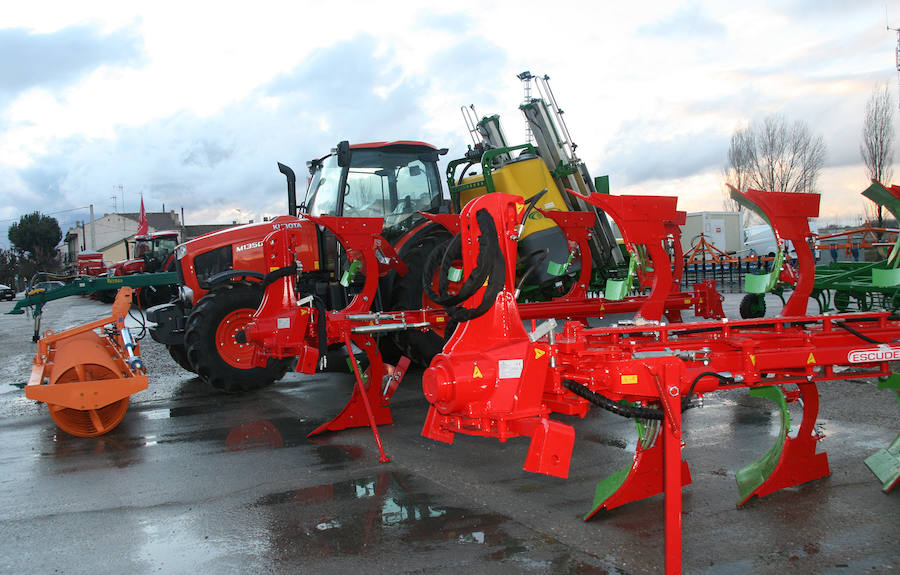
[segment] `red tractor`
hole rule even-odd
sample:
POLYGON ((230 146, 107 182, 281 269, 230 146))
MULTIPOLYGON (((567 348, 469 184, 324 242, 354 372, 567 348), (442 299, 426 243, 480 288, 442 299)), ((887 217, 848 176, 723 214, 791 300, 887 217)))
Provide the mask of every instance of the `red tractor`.
MULTIPOLYGON (((193 371, 216 388, 231 392, 257 389, 279 379, 291 365, 290 359, 270 359, 265 367, 252 367, 253 347, 242 340, 243 329, 259 306, 264 292, 264 278, 274 268, 264 259, 263 240, 270 232, 284 227, 297 228, 305 237, 305 251, 298 257, 302 270, 299 291, 324 309, 342 309, 364 283, 355 266, 350 264, 338 239, 303 215, 383 218, 382 237, 389 242, 409 271, 401 275, 394 270, 380 279, 373 311, 423 308, 422 272, 427 254, 450 237, 449 231, 420 214, 449 212, 449 202, 443 199, 438 157, 446 152, 423 142, 403 141, 350 145, 344 140, 327 156, 308 162, 310 177, 305 200, 297 208, 295 175, 291 169, 279 163, 279 169, 288 178, 288 214, 267 222, 239 226, 201 236, 175 248, 175 266, 180 278, 179 298, 170 303, 151 308, 147 316, 157 325, 150 330, 153 339, 168 346, 171 355, 183 368, 193 371)), ((426 363, 443 345, 443 337, 432 331, 410 330, 382 336, 378 344, 387 357, 398 357, 401 353, 420 363, 426 363)))
MULTIPOLYGON (((167 271, 173 271, 175 267, 175 249, 179 242, 179 231, 161 231, 136 236, 133 246, 132 256, 108 266, 105 274, 110 277, 167 271)), ((175 291, 173 286, 147 286, 139 289, 137 299, 140 305, 145 308, 168 301, 173 296, 175 291)), ((97 296, 102 302, 111 303, 115 298, 116 290, 107 290, 102 292, 98 292, 97 296)))

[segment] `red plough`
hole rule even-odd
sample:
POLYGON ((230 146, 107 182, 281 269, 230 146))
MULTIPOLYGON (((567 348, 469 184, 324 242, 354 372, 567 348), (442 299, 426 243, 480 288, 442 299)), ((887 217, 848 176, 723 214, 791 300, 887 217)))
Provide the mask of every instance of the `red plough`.
MULTIPOLYGON (((495 304, 483 315, 462 323, 423 376, 423 388, 431 405, 422 435, 449 442, 456 433, 494 437, 502 441, 521 435, 532 438, 524 469, 561 477, 567 476, 574 435, 572 427, 550 418, 552 412, 584 414, 591 403, 625 416, 657 422, 658 434, 644 435, 633 465, 618 485, 604 491, 598 507, 611 507, 663 491, 666 495, 666 572, 679 573, 681 564, 681 487, 690 480, 681 456, 681 413, 696 398, 717 390, 745 387, 779 400, 802 398, 806 408, 797 438, 786 437, 755 467, 738 474, 743 500, 827 475, 827 458, 815 452, 817 440, 814 429, 818 400, 815 382, 891 375, 889 361, 900 358, 900 347, 889 344, 900 337, 900 323, 885 313, 806 316, 801 313, 781 318, 663 325, 646 319, 661 316, 659 285, 641 308, 642 322, 612 327, 589 328, 579 321, 567 321, 560 334, 551 326, 529 333, 521 327, 523 316, 514 299, 512 270, 516 258, 515 229, 518 197, 494 194, 469 203, 466 213, 491 216, 493 226, 476 225, 472 218, 462 227, 465 272, 474 270, 479 244, 488 245, 483 236, 492 236, 503 255, 506 274, 496 296, 488 292, 491 282, 471 298, 494 297, 495 304)), ((594 196, 586 199, 615 215, 636 200, 594 196)), ((654 271, 665 281, 666 273, 658 263, 664 257, 653 236, 632 238, 643 242, 654 261, 654 271)), ((752 200, 771 209, 781 198, 755 191, 752 200)), ((783 238, 803 235, 799 218, 790 222, 783 238)), ((785 222, 782 217, 771 218, 776 226, 785 222)), ((797 290, 809 284, 800 279, 797 290)))

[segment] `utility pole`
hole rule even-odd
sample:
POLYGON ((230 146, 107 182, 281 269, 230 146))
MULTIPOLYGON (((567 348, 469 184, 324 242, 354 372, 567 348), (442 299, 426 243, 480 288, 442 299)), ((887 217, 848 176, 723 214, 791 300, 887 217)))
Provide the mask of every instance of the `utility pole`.
POLYGON ((90 243, 92 251, 96 251, 96 239, 94 219, 94 208, 93 204, 90 204, 90 227, 91 243, 90 243))

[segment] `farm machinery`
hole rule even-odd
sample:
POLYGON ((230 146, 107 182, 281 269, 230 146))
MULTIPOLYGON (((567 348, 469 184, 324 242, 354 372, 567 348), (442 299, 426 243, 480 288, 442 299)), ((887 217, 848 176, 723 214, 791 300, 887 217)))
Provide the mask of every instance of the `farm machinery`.
MULTIPOLYGON (((898 236, 886 258, 875 262, 831 262, 827 265, 816 267, 816 280, 812 295, 819 304, 820 311, 835 309, 839 311, 881 309, 893 311, 900 310, 900 240, 898 236)), ((862 195, 885 208, 895 219, 900 215, 900 186, 885 186, 874 180, 862 195)))
MULTIPOLYGON (((352 357, 355 382, 353 396, 341 414, 315 431, 370 425, 382 460, 389 461, 376 427, 390 422, 389 399, 399 382, 397 371, 384 368, 373 334, 453 323, 457 326, 422 376, 423 391, 430 405, 422 434, 450 444, 457 433, 505 440, 530 437, 524 470, 566 478, 574 442, 574 427, 551 418, 552 413, 584 416, 592 404, 639 421, 639 442, 632 465, 598 484, 590 517, 601 511, 661 493, 666 495, 666 571, 679 573, 681 561, 681 488, 690 482, 690 470, 681 457, 681 413, 711 391, 749 387, 752 395, 773 399, 781 413, 781 434, 769 453, 736 473, 741 502, 829 475, 827 454, 817 452, 818 381, 885 377, 884 387, 897 388, 889 363, 900 358, 900 323, 886 312, 806 316, 806 302, 812 290, 813 253, 800 247, 797 284, 780 318, 680 323, 664 304, 675 288, 673 269, 679 261, 667 249, 677 212, 674 198, 593 194, 580 197, 616 219, 630 252, 644 249, 653 284, 650 295, 616 301, 576 297, 540 302, 516 302, 518 242, 530 208, 519 195, 495 193, 472 198, 457 216, 435 217, 446 222, 458 220, 458 240, 434 251, 424 278, 429 298, 445 307, 395 312, 366 312, 365 300, 376 288, 372 279, 345 310, 326 312, 324 341, 362 350, 369 361, 365 370, 352 357), (586 319, 614 311, 635 313, 634 319, 611 327, 590 327, 586 319), (799 402, 803 410, 798 432, 792 436, 788 403, 799 402), (446 276, 461 262, 463 275, 454 282, 446 276), (566 319, 560 331, 555 320, 566 319)), ((322 313, 295 291, 302 241, 289 228, 273 232, 264 243, 268 259, 277 262, 260 306, 239 337, 254 346, 254 363, 275 357, 298 357, 297 371, 314 372, 322 344, 322 313)), ((744 204, 766 214, 783 238, 808 236, 807 217, 818 210, 818 196, 734 190, 744 204)), ((385 273, 397 260, 376 257, 376 222, 365 240, 349 237, 360 225, 341 231, 336 222, 321 217, 317 223, 334 230, 365 269, 385 273)), ((865 461, 889 491, 900 479, 900 439, 865 461)))
MULTIPOLYGON (((817 302, 820 313, 836 310, 841 312, 880 309, 895 311, 900 308, 900 237, 892 244, 890 252, 885 259, 872 262, 846 261, 832 261, 825 265, 815 266, 815 272, 798 270, 799 262, 808 260, 799 258, 791 264, 786 259, 786 246, 793 244, 797 250, 805 250, 815 239, 815 235, 780 237, 776 227, 775 235, 778 248, 768 272, 759 274, 749 274, 745 276, 745 295, 740 307, 741 318, 756 318, 765 316, 765 293, 773 293, 784 301, 785 288, 795 288, 799 277, 815 278, 810 295, 817 302)), ((886 209, 895 217, 900 213, 900 186, 885 187, 876 180, 861 194, 886 209)), ((766 221, 772 223, 766 207, 750 207, 766 221)), ((805 213, 811 217, 816 217, 809 209, 809 202, 798 199, 796 209, 806 209, 805 213)), ((791 207, 780 203, 776 209, 789 216, 791 207)))
MULTIPOLYGON (((818 382, 881 377, 886 388, 899 388, 889 362, 900 359, 900 323, 885 311, 809 316, 804 312, 813 288, 812 252, 801 249, 809 235, 807 219, 818 211, 818 196, 733 191, 748 206, 765 214, 780 238, 791 239, 799 249, 795 288, 780 318, 725 321, 713 283, 698 284, 690 294, 680 290, 682 256, 677 228, 684 218, 674 197, 610 195, 576 167, 549 169, 539 147, 507 146, 490 117, 474 126, 484 140, 464 158, 447 166, 452 208, 441 202, 436 163, 440 150, 417 141, 338 146, 333 153, 310 163, 310 186, 300 215, 290 198, 290 214, 254 228, 234 228, 181 245, 175 250, 182 298, 152 311, 157 339, 217 387, 233 390, 252 389, 275 379, 289 366, 308 374, 322 368, 330 346, 346 347, 355 382, 345 409, 312 433, 370 426, 382 461, 389 461, 377 427, 391 422, 390 399, 413 359, 428 365, 421 380, 429 406, 422 435, 450 444, 458 433, 502 440, 529 437, 524 470, 560 477, 567 477, 576 428, 551 417, 554 413, 584 416, 593 405, 639 421, 639 440, 632 465, 598 484, 590 516, 661 492, 666 496, 666 572, 680 572, 682 487, 690 482, 690 469, 681 454, 682 412, 714 391, 743 388, 777 403, 782 427, 775 447, 737 474, 741 502, 828 475, 827 454, 817 452, 818 382), (608 215, 618 222, 630 261, 625 278, 601 274, 622 254, 604 236, 599 219, 608 215), (557 237, 526 242, 529 223, 548 220, 557 237), (625 312, 634 318, 609 327, 591 327, 590 319, 625 312), (803 414, 797 435, 791 435, 787 403, 802 403, 803 414), (403 186, 420 178, 429 192, 414 196, 403 186), (681 323, 681 312, 688 309, 712 321, 681 323), (558 184, 560 177, 580 179, 584 188, 558 184), (556 198, 572 198, 571 209, 556 210, 556 198), (482 167, 478 177, 464 173, 475 163, 482 167), (593 297, 600 280, 606 297, 593 297), (650 292, 633 296, 635 283, 650 292), (522 293, 534 294, 532 301, 519 301, 522 293)), ((900 479, 900 440, 866 460, 887 491, 900 479)), ((293 173, 283 165, 292 199, 293 173)))
POLYGON ((148 378, 140 356, 140 348, 125 323, 133 298, 133 288, 123 287, 118 290, 111 316, 58 333, 48 331, 39 339, 30 377, 25 388, 26 397, 46 404, 51 417, 58 427, 69 434, 82 437, 92 437, 104 434, 117 426, 125 416, 131 395, 147 388, 148 378))

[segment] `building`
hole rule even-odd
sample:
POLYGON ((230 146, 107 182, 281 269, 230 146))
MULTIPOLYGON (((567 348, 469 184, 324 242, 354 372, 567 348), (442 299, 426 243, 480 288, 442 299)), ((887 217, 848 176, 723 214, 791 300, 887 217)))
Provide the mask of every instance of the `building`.
MULTIPOLYGON (((93 230, 91 222, 83 222, 68 230, 59 251, 64 267, 70 269, 74 267, 79 253, 86 251, 93 251, 103 253, 103 260, 108 264, 132 257, 132 248, 141 214, 137 213, 117 213, 107 214, 93 221, 93 230)), ((167 212, 146 212, 149 233, 173 230, 179 231, 182 242, 213 231, 231 226, 235 224, 216 224, 183 226, 178 215, 174 210, 167 212)))

